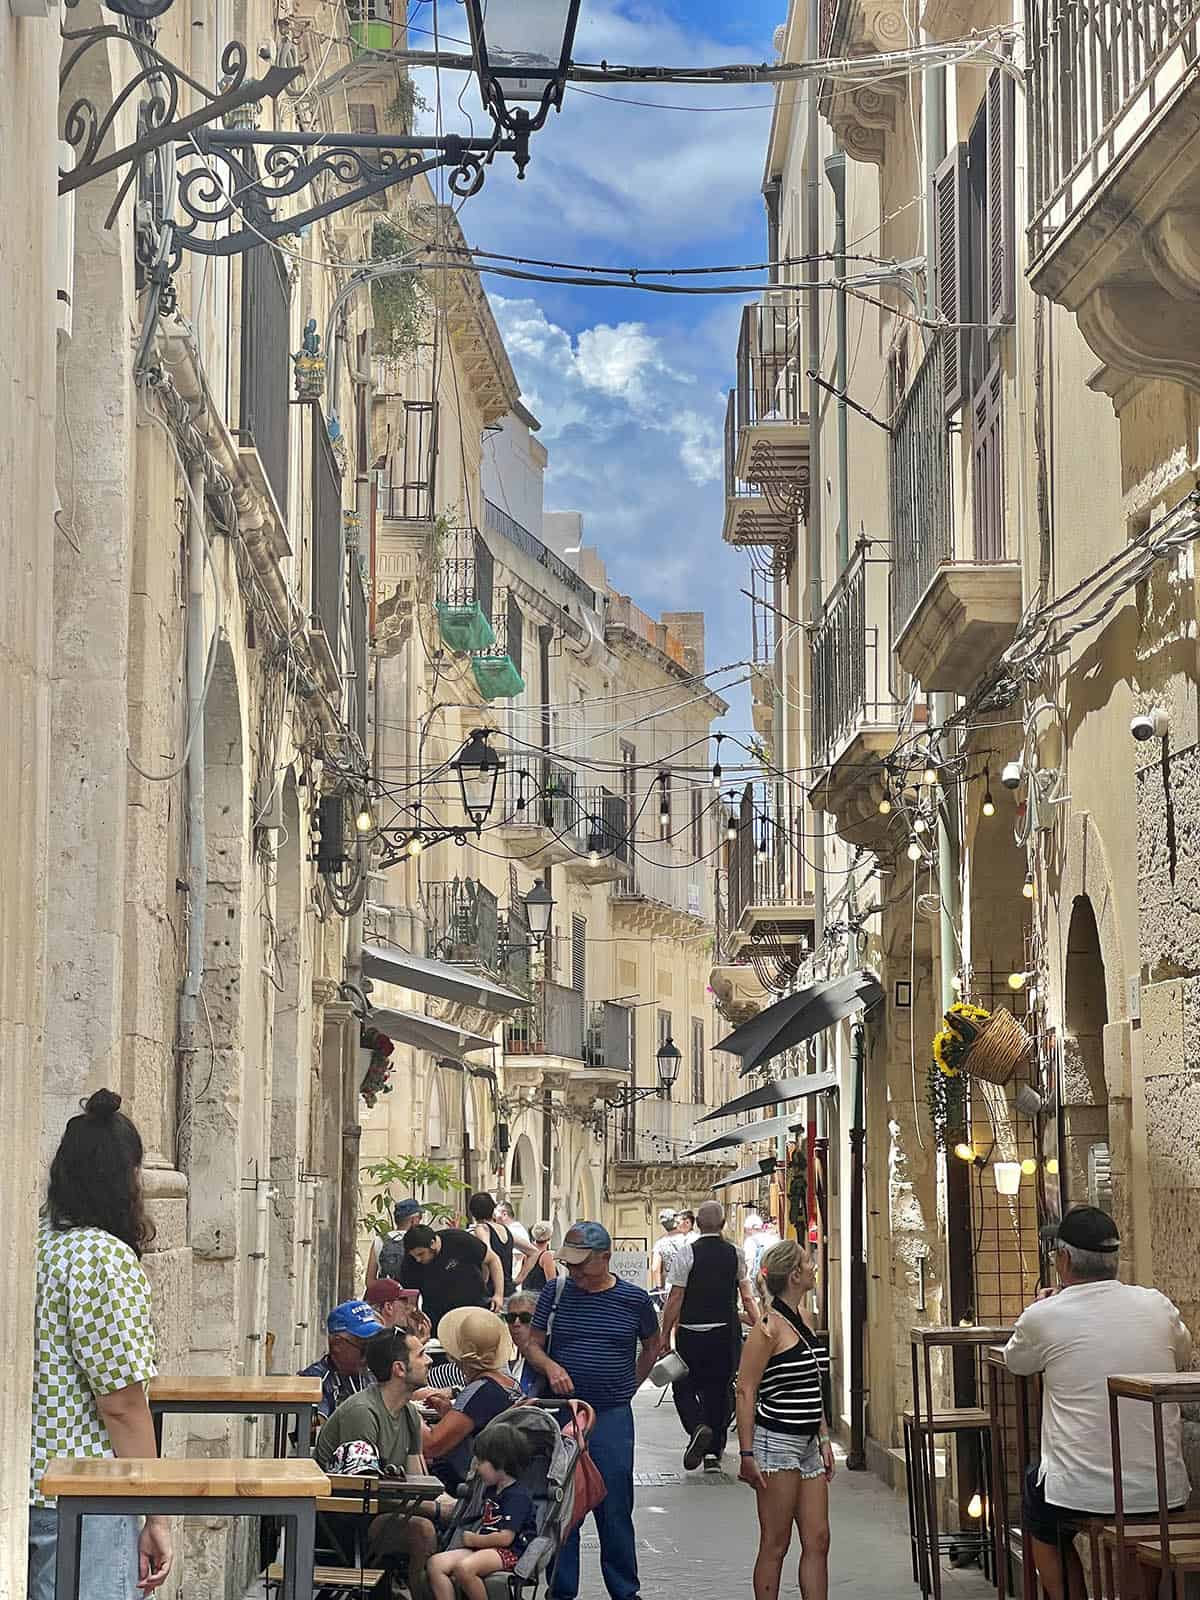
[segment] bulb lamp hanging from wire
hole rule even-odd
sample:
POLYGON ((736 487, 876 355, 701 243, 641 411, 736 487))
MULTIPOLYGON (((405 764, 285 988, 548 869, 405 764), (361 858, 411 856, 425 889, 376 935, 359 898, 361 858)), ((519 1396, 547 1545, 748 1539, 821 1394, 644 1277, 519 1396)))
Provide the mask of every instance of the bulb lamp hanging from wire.
POLYGON ((659 815, 660 826, 664 831, 670 828, 670 805, 668 785, 668 774, 664 771, 658 774, 658 781, 660 788, 659 815))
POLYGON ((995 803, 990 788, 990 776, 989 769, 985 765, 985 793, 982 805, 982 814, 986 819, 995 816, 995 803))
POLYGON ((1034 877, 1031 871, 1026 873, 1021 892, 1024 898, 1031 901, 1035 898, 1036 891, 1034 877))
POLYGON ((738 836, 738 820, 735 814, 730 813, 727 820, 726 837, 729 843, 735 843, 738 836))
POLYGON ((720 760, 720 751, 721 743, 724 737, 723 733, 717 733, 715 737, 716 747, 716 757, 712 770, 711 782, 714 789, 719 791, 722 780, 722 768, 720 760))

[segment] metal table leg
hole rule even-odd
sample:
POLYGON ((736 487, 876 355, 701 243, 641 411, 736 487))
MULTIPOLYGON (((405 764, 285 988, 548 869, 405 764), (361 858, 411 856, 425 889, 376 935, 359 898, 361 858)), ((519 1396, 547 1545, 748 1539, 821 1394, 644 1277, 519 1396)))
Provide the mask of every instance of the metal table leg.
POLYGON ((310 1404, 296 1408, 297 1428, 297 1451, 299 1456, 306 1457, 311 1455, 313 1427, 313 1419, 314 1407, 310 1404))
POLYGON ((80 1577, 80 1548, 82 1516, 80 1512, 71 1502, 60 1497, 58 1504, 58 1528, 56 1550, 56 1600, 78 1600, 80 1577))

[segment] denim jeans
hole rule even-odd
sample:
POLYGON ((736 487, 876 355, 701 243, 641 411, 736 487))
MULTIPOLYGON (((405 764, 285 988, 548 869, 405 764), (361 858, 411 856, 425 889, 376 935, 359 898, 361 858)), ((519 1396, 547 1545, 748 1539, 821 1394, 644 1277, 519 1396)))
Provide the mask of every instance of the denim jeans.
MULTIPOLYGON (((138 1575, 137 1542, 140 1530, 139 1518, 107 1515, 83 1517, 80 1542, 80 1600, 134 1600, 138 1575)), ((55 1600, 58 1515, 53 1507, 30 1506, 29 1513, 28 1569, 28 1600, 55 1600)))
MULTIPOLYGON (((611 1600, 637 1600, 639 1585, 633 1515, 634 1418, 631 1406, 625 1405, 598 1410, 589 1442, 591 1456, 606 1485, 607 1494, 593 1512, 599 1536, 601 1573, 611 1600)), ((576 1529, 561 1549, 552 1585, 551 1600, 575 1600, 579 1590, 580 1568, 580 1528, 576 1529)))

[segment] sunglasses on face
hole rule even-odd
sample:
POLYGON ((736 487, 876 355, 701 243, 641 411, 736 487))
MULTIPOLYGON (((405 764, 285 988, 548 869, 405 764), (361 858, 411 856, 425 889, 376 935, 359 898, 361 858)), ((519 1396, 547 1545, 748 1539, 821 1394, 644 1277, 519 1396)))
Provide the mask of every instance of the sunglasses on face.
POLYGON ((515 1323, 525 1325, 531 1324, 533 1313, 527 1311, 525 1312, 509 1312, 503 1313, 503 1319, 506 1323, 511 1324, 515 1323))

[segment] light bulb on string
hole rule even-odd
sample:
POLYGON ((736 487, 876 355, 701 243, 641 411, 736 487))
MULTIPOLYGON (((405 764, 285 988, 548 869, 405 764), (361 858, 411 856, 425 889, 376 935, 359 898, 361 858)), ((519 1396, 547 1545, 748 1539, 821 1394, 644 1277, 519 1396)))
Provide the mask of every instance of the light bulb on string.
POLYGON ((1051 1157, 1045 1161, 1045 1170, 1048 1175, 1055 1176, 1059 1173, 1059 1163, 1057 1158, 1051 1157))
POLYGON ((1027 871, 1021 891, 1024 898, 1031 901, 1035 898, 1035 883, 1033 873, 1027 871))
POLYGON ((924 786, 929 787, 936 785, 938 778, 938 773, 937 768, 932 760, 928 760, 925 765, 922 774, 922 782, 924 786))
POLYGON ((714 789, 719 790, 721 785, 722 777, 722 767, 720 761, 720 747, 724 734, 718 733, 715 735, 716 747, 716 758, 713 765, 711 782, 714 789))
POLYGON ((910 839, 906 852, 908 859, 913 862, 919 862, 922 856, 922 848, 918 839, 915 836, 910 839))
POLYGON ((738 822, 736 817, 731 813, 728 818, 727 823, 726 834, 727 840, 731 843, 736 842, 738 835, 738 822))
POLYGON ((915 833, 919 835, 925 834, 928 830, 928 823, 923 815, 918 814, 914 820, 913 827, 915 833))
POLYGON ((415 858, 421 855, 424 848, 424 839, 419 831, 410 836, 407 846, 407 852, 410 858, 415 858))
POLYGON ((983 1514, 983 1501, 979 1492, 975 1492, 972 1496, 968 1503, 966 1510, 969 1517, 977 1520, 982 1518, 983 1514))
POLYGON ((355 819, 356 830, 361 833, 368 833, 372 831, 375 825, 375 819, 369 803, 364 800, 357 813, 355 819))
POLYGON ((986 818, 992 818, 995 813, 995 803, 990 788, 990 775, 989 770, 985 765, 985 793, 982 805, 982 815, 986 818))
POLYGON ((1025 987, 1031 976, 1027 971, 1014 971, 1009 974, 1007 980, 1008 987, 1014 992, 1019 992, 1025 987))
POLYGON ((889 798, 885 795, 880 801, 878 807, 878 813, 883 816, 887 816, 891 814, 892 808, 892 804, 889 798))
POLYGON ((1022 1174, 1027 1177, 1031 1177, 1035 1175, 1037 1171, 1037 1160, 1031 1157, 1026 1157, 1020 1164, 1022 1174))

